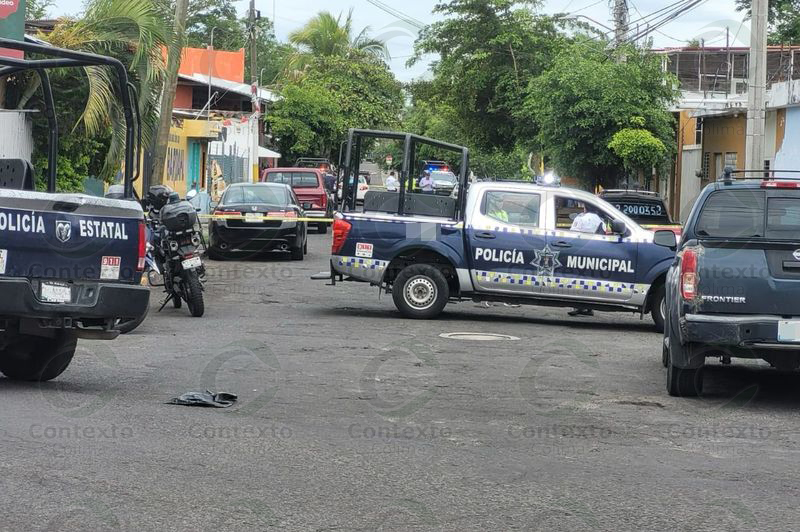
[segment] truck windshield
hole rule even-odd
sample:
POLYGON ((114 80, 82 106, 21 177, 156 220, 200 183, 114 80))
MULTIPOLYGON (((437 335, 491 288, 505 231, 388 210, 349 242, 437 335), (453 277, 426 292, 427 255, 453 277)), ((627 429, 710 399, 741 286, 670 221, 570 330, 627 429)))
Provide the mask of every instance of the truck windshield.
POLYGON ((278 183, 287 184, 293 187, 304 188, 315 188, 319 186, 319 181, 316 173, 312 172, 271 172, 267 174, 267 182, 272 183, 278 183))
POLYGON ((696 229, 698 236, 716 238, 746 238, 763 237, 765 233, 765 209, 766 197, 763 190, 731 190, 729 191, 719 191, 712 194, 705 203, 700 214, 696 229))

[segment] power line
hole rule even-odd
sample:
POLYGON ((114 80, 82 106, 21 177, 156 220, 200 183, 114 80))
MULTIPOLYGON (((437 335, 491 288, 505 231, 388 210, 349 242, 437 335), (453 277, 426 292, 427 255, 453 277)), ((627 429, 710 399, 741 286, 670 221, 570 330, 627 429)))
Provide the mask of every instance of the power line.
POLYGON ((669 12, 664 13, 652 20, 650 22, 646 28, 628 39, 628 42, 634 42, 642 38, 675 20, 705 2, 707 0, 689 0, 680 7, 669 12))
POLYGON ((408 24, 421 30, 427 26, 425 23, 414 18, 387 5, 380 0, 366 0, 371 4, 385 12, 408 24))

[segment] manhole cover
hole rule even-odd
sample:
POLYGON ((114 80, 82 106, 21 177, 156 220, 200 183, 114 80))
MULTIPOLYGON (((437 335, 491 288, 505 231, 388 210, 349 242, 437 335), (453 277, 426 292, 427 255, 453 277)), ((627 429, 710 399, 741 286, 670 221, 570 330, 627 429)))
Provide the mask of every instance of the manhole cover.
POLYGON ((440 335, 440 337, 453 340, 472 341, 518 341, 520 338, 508 335, 488 333, 457 332, 455 333, 445 333, 440 335))

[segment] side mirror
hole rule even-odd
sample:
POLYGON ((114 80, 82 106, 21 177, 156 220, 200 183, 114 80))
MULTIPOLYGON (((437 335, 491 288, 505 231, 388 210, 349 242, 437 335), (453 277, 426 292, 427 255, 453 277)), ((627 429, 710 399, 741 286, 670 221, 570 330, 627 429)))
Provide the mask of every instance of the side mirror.
POLYGON ((660 230, 655 232, 654 241, 656 245, 668 248, 673 250, 677 248, 677 238, 674 232, 669 230, 660 230))
POLYGON ((611 230, 613 234, 619 235, 623 235, 627 232, 627 228, 624 222, 616 219, 611 222, 611 230))
POLYGON ((193 200, 198 194, 197 190, 195 189, 191 189, 193 190, 189 190, 186 194, 186 200, 189 201, 193 200))

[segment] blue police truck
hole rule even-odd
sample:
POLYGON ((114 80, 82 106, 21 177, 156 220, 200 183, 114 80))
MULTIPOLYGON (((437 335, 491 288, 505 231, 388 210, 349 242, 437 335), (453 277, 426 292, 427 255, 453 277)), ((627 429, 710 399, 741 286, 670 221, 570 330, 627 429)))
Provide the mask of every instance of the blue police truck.
POLYGON ((145 256, 145 233, 142 208, 133 196, 132 184, 138 173, 137 153, 139 142, 136 96, 133 86, 129 84, 125 67, 113 58, 58 49, 30 39, 25 42, 0 39, 0 48, 20 50, 31 56, 24 59, 0 58, 0 76, 29 72, 40 77, 44 105, 42 114, 48 122, 50 132, 45 191, 36 191, 34 169, 25 158, 0 158, 0 372, 10 379, 43 381, 55 378, 65 370, 73 358, 78 339, 110 340, 119 336, 118 323, 141 316, 149 304, 149 288, 140 286, 145 256), (125 138, 124 199, 109 199, 56 191, 58 136, 53 95, 47 72, 50 68, 87 67, 108 68, 117 83, 116 88, 126 120, 125 138))
POLYGON ((345 190, 340 212, 335 216, 330 278, 334 284, 343 279, 367 282, 390 292, 399 311, 408 318, 425 319, 437 317, 449 302, 466 301, 524 304, 652 314, 657 330, 663 330, 664 277, 675 256, 675 248, 654 243, 654 233, 647 231, 603 200, 587 192, 558 186, 554 180, 542 179, 538 184, 514 182, 468 183, 468 149, 405 133, 352 130, 349 134, 344 172, 352 172, 360 159, 360 149, 364 139, 379 138, 404 142, 405 156, 399 192, 369 192, 362 212, 356 212, 353 190, 345 190), (451 197, 413 193, 411 170, 415 152, 423 146, 456 152, 461 157, 459 184, 451 197))

